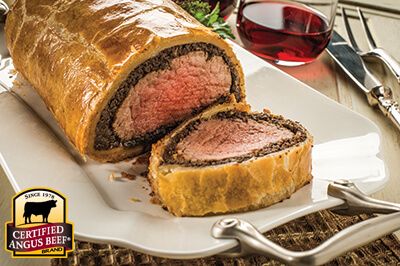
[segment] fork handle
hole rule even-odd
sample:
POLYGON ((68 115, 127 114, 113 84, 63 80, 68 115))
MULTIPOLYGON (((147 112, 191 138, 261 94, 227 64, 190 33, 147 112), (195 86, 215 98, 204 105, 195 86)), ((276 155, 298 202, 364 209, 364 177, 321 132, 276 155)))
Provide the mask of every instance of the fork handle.
MULTIPOLYGON (((400 108, 398 103, 393 101, 392 100, 389 104, 387 111, 387 116, 389 117, 399 130, 400 130, 400 108)), ((385 102, 381 104, 383 105, 382 106, 386 104, 386 102, 385 102)))
POLYGON ((386 65, 396 78, 399 83, 400 83, 400 64, 388 53, 384 50, 380 48, 376 48, 364 54, 366 56, 370 56, 375 57, 379 59, 386 65))
POLYGON ((398 103, 393 100, 389 100, 381 99, 380 102, 380 110, 384 109, 386 110, 381 112, 385 113, 385 115, 389 117, 391 121, 395 124, 398 129, 400 130, 400 108, 398 103))
POLYGON ((378 105, 378 106, 382 113, 390 119, 399 130, 400 130, 400 108, 398 102, 394 100, 392 93, 392 91, 389 87, 383 86, 380 86, 373 88, 368 95, 368 97, 369 101, 372 97, 373 102, 378 105))

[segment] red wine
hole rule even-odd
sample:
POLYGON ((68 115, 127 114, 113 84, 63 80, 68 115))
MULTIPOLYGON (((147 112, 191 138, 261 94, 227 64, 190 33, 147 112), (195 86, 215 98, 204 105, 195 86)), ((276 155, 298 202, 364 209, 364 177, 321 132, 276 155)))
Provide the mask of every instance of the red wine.
POLYGON ((237 0, 205 0, 205 2, 207 2, 210 4, 211 8, 212 11, 218 2, 219 2, 220 6, 220 15, 226 20, 229 16, 234 10, 237 2, 235 1, 237 0))
POLYGON ((331 29, 327 20, 324 16, 303 5, 295 4, 290 2, 261 0, 262 1, 252 1, 241 3, 239 10, 237 21, 238 32, 243 43, 246 48, 262 58, 278 61, 298 62, 300 63, 309 62, 315 59, 325 48, 330 41, 331 33, 331 29))

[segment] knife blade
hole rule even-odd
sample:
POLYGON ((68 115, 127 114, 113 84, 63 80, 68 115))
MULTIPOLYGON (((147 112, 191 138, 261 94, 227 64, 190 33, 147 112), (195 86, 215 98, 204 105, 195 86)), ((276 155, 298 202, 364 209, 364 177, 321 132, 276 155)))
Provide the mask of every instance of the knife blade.
POLYGON ((352 79, 355 83, 366 95, 368 102, 371 106, 378 106, 382 113, 389 118, 396 126, 400 131, 400 109, 398 103, 393 99, 392 90, 388 87, 383 85, 369 70, 362 58, 348 43, 348 42, 335 31, 334 30, 331 41, 328 45, 327 50, 330 55, 334 60, 346 74, 346 75, 352 79))

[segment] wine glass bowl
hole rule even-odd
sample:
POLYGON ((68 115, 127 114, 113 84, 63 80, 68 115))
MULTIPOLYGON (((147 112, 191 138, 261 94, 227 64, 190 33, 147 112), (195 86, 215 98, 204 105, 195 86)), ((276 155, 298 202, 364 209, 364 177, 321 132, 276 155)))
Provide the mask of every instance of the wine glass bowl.
POLYGON ((265 59, 272 60, 279 65, 294 66, 301 65, 312 61, 319 56, 326 47, 330 40, 335 16, 336 12, 337 0, 318 0, 296 1, 274 0, 241 0, 239 7, 237 18, 237 26, 238 32, 244 47, 259 56, 265 59))

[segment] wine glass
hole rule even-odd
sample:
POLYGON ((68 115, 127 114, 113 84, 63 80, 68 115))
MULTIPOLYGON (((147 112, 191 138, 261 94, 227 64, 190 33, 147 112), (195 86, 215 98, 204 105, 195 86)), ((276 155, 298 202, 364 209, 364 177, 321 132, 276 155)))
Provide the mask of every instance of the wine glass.
POLYGON ((296 66, 311 62, 319 56, 329 43, 331 36, 338 0, 300 0, 296 1, 276 0, 241 0, 238 11, 237 22, 238 33, 245 48, 257 55, 265 59, 272 60, 278 64, 288 66, 296 66))

